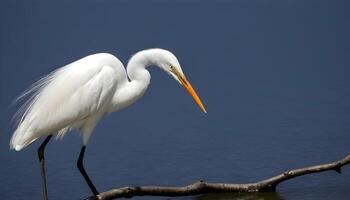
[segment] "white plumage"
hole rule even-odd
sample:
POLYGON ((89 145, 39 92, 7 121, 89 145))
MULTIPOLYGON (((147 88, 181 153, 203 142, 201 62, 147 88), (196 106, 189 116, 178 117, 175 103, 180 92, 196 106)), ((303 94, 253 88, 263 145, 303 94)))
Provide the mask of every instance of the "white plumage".
POLYGON ((177 58, 170 52, 162 49, 151 49, 142 51, 133 56, 128 63, 128 71, 127 73, 122 63, 113 55, 105 53, 101 53, 88 56, 58 69, 42 79, 32 86, 25 94, 31 93, 32 95, 25 107, 17 128, 14 133, 10 142, 10 147, 18 151, 22 149, 37 139, 42 136, 55 135, 61 137, 71 129, 76 128, 80 130, 83 134, 83 144, 86 145, 95 126, 101 117, 110 112, 116 111, 129 105, 142 96, 146 90, 150 81, 150 74, 145 68, 152 65, 157 66, 169 73, 184 86, 192 95, 204 112, 205 110, 199 99, 192 88, 186 87, 187 81, 183 73, 177 58))
POLYGON ((11 140, 11 147, 20 150, 41 136, 49 135, 58 132, 61 137, 71 128, 78 128, 84 131, 83 138, 87 142, 90 133, 87 131, 93 129, 97 120, 104 114, 112 98, 117 86, 116 74, 118 70, 114 69, 122 66, 119 60, 113 56, 108 54, 95 54, 81 59, 61 68, 39 81, 38 87, 33 90, 35 96, 31 100, 22 117, 18 127, 15 132, 11 140))
POLYGON ((77 163, 77 166, 94 195, 98 195, 98 192, 85 170, 83 164, 83 160, 87 143, 93 130, 97 123, 105 114, 116 111, 130 105, 142 96, 146 90, 150 82, 150 75, 146 67, 151 66, 157 66, 167 72, 185 88, 204 112, 206 112, 204 107, 196 93, 184 75, 177 59, 171 52, 161 49, 151 49, 137 52, 130 60, 127 67, 127 72, 120 61, 111 54, 103 53, 88 56, 58 69, 40 80, 31 87, 21 96, 32 95, 27 102, 21 109, 23 112, 18 125, 10 141, 10 148, 19 151, 30 144, 41 136, 47 136, 38 149, 38 154, 41 170, 43 193, 43 199, 48 200, 48 194, 46 186, 45 163, 44 155, 45 147, 53 135, 63 137, 70 129, 75 128, 82 132, 83 136, 83 145, 81 149, 77 163))

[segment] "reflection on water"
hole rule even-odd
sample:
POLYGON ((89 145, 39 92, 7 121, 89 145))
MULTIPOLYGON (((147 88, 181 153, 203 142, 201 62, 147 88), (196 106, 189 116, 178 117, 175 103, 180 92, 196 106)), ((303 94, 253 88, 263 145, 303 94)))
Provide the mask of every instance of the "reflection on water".
POLYGON ((274 192, 264 192, 260 193, 233 193, 213 194, 208 194, 199 196, 194 199, 196 200, 280 200, 285 199, 278 195, 278 193, 274 192))

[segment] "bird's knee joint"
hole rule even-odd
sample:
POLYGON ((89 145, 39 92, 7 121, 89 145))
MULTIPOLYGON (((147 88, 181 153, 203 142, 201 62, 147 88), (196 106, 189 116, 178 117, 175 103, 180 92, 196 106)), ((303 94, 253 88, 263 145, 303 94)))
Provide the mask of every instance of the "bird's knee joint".
POLYGON ((81 160, 78 160, 76 164, 77 168, 80 170, 84 170, 83 163, 81 160))

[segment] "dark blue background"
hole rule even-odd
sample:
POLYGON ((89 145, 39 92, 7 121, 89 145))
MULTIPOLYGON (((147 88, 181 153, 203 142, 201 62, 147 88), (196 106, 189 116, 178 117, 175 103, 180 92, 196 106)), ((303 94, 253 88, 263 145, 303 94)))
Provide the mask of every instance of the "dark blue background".
MULTIPOLYGON (((8 143, 15 127, 11 118, 20 105, 11 103, 21 92, 36 80, 55 69, 89 54, 100 52, 113 53, 125 63, 138 50, 157 47, 171 50, 179 59, 183 69, 201 97, 209 114, 203 114, 181 87, 161 70, 151 67, 152 79, 151 86, 144 97, 134 105, 102 120, 97 127, 88 147, 85 161, 86 167, 99 190, 130 185, 184 185, 199 179, 215 182, 249 182, 259 180, 291 168, 300 167, 336 160, 350 153, 350 56, 349 2, 343 1, 298 0, 282 1, 277 0, 205 1, 106 1, 55 2, 6 0, 0 2, 0 90, 1 94, 0 103, 2 110, 0 114, 0 191, 2 199, 41 199, 41 183, 36 151, 40 141, 19 152, 9 151, 8 143)), ((82 143, 79 135, 74 132, 60 141, 52 141, 47 148, 47 169, 49 196, 53 199, 79 199, 90 195, 90 191, 74 165, 82 143)), ((276 193, 256 195, 202 196, 197 199, 348 199, 350 195, 350 167, 345 167, 342 175, 331 172, 303 177, 281 184, 276 193)))

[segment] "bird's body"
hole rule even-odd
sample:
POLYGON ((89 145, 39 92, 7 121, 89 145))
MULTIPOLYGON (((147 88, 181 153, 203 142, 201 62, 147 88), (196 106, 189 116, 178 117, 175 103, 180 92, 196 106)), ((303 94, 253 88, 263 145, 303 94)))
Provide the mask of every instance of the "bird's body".
POLYGON ((47 136, 55 133, 62 137, 70 128, 78 128, 83 134, 84 145, 86 143, 89 136, 97 121, 107 112, 111 110, 117 110, 116 105, 112 108, 112 101, 118 87, 123 87, 128 84, 124 67, 118 59, 110 54, 101 53, 88 56, 81 59, 55 71, 42 79, 39 85, 37 92, 29 104, 11 141, 11 147, 20 150, 41 136, 47 136))
POLYGON ((151 49, 141 51, 130 58, 126 70, 121 62, 113 55, 106 53, 101 53, 88 56, 74 62, 58 69, 40 80, 29 89, 25 94, 33 94, 23 108, 23 113, 18 126, 13 135, 10 142, 10 147, 18 151, 29 145, 34 141, 43 136, 47 136, 47 138, 40 147, 38 152, 42 170, 44 198, 47 199, 47 195, 44 166, 44 149, 53 134, 62 137, 71 129, 78 129, 83 134, 83 147, 78 160, 78 167, 95 195, 97 191, 83 168, 82 162, 86 146, 89 140, 91 134, 98 121, 106 114, 117 111, 128 106, 140 98, 145 92, 150 82, 151 77, 146 67, 151 66, 157 66, 167 72, 181 84, 192 96, 201 109, 206 112, 199 98, 184 75, 177 59, 171 52, 161 49, 151 49))

